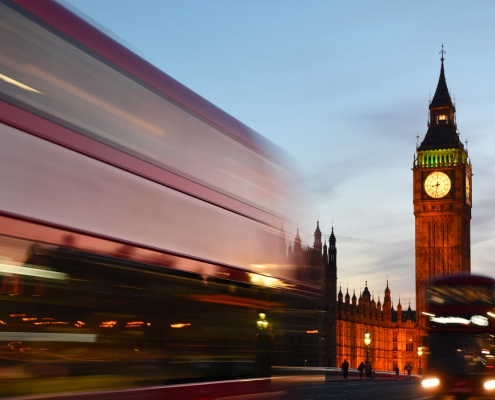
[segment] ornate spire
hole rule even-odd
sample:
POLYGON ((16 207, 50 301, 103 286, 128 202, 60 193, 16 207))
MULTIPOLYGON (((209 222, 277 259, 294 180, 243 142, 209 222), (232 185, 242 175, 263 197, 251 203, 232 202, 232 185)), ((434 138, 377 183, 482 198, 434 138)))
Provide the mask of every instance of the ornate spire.
POLYGON ((421 144, 417 149, 418 151, 442 149, 463 149, 464 147, 457 132, 455 113, 456 111, 455 106, 450 96, 446 81, 444 67, 444 56, 445 52, 442 43, 441 58, 441 66, 439 79, 435 93, 429 105, 429 113, 428 130, 421 144))
POLYGON ((334 234, 334 229, 332 224, 331 233, 329 240, 330 247, 334 248, 336 243, 336 238, 334 234))
POLYGON ((314 233, 314 248, 320 250, 321 252, 322 246, 322 240, 321 242, 322 235, 321 231, 319 227, 319 220, 317 220, 317 225, 316 229, 314 233))
POLYGON ((299 229, 297 226, 297 231, 296 236, 294 240, 294 250, 300 250, 302 245, 302 242, 299 233, 299 229))
POLYGON ((440 50, 441 58, 441 68, 440 75, 435 94, 430 104, 430 108, 434 107, 438 107, 447 106, 454 108, 455 112, 455 107, 451 99, 449 91, 447 85, 445 77, 444 66, 444 56, 445 52, 443 48, 443 43, 441 52, 440 50))

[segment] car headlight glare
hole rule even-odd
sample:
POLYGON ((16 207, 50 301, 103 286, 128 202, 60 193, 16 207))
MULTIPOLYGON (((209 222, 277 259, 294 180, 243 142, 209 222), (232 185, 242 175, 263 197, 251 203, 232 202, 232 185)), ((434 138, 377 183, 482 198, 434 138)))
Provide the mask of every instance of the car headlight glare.
POLYGON ((486 381, 483 386, 486 390, 490 390, 495 389, 495 380, 489 380, 491 381, 486 381))
POLYGON ((422 387, 425 388, 429 388, 438 386, 440 383, 439 379, 437 378, 430 378, 422 381, 422 387))

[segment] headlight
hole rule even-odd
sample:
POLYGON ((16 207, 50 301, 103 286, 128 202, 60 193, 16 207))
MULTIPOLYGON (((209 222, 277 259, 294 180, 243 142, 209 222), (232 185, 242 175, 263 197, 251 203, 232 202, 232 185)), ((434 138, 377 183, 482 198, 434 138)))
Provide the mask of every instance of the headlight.
POLYGON ((495 380, 489 380, 491 381, 486 381, 483 386, 487 390, 495 389, 495 380))
MULTIPOLYGON (((439 379, 437 378, 429 378, 431 379, 426 379, 422 381, 422 387, 425 388, 429 388, 438 386, 440 383, 439 379)), ((495 384, 495 381, 494 382, 495 384)))

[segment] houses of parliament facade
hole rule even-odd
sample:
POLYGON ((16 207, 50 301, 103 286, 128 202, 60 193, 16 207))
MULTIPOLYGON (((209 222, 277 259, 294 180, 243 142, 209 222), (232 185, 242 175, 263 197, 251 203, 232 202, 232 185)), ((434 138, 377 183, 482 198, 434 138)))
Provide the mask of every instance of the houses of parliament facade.
POLYGON ((374 291, 383 294, 375 299, 371 294, 366 281, 363 291, 356 294, 337 286, 337 253, 336 238, 333 228, 327 245, 323 240, 318 221, 314 236, 313 247, 302 247, 298 231, 294 243, 289 245, 287 256, 289 262, 307 266, 319 271, 324 284, 324 318, 322 340, 325 344, 322 357, 319 362, 320 366, 340 366, 345 358, 354 369, 368 357, 374 369, 391 371, 396 364, 402 371, 407 363, 415 374, 427 366, 427 349, 424 345, 424 338, 427 334, 427 322, 425 314, 427 302, 427 289, 429 282, 444 276, 456 274, 469 274, 471 270, 470 239, 470 227, 472 200, 472 169, 466 148, 460 140, 456 120, 456 108, 451 99, 445 78, 443 45, 442 47, 440 75, 435 93, 429 105, 428 129, 421 143, 417 145, 413 166, 413 203, 415 219, 415 272, 416 308, 412 310, 410 304, 402 305, 400 299, 395 306, 392 302, 392 283, 384 279, 384 287, 374 291), (364 340, 366 332, 370 334, 371 343, 366 347, 364 340), (421 357, 417 351, 420 347, 424 349, 421 357))

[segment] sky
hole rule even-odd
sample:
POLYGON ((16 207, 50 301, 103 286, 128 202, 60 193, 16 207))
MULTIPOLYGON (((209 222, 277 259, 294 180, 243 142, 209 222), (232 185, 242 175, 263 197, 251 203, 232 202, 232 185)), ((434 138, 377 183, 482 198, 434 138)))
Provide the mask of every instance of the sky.
POLYGON ((65 0, 62 4, 74 8, 92 23, 163 71, 289 152, 294 158, 308 192, 307 220, 298 221, 302 241, 312 245, 317 217, 324 236, 328 238, 333 224, 337 242, 338 285, 358 295, 367 282, 369 290, 382 301, 387 279, 395 306, 400 298, 402 306, 415 308, 414 220, 412 198, 412 166, 418 136, 421 143, 427 130, 428 104, 435 91, 440 71, 440 49, 444 43, 446 80, 457 110, 457 122, 461 140, 466 141, 473 168, 471 238, 472 272, 493 276, 495 237, 493 225, 495 218, 495 170, 493 161, 495 153, 495 23, 495 1, 450 1, 265 0, 65 0))

